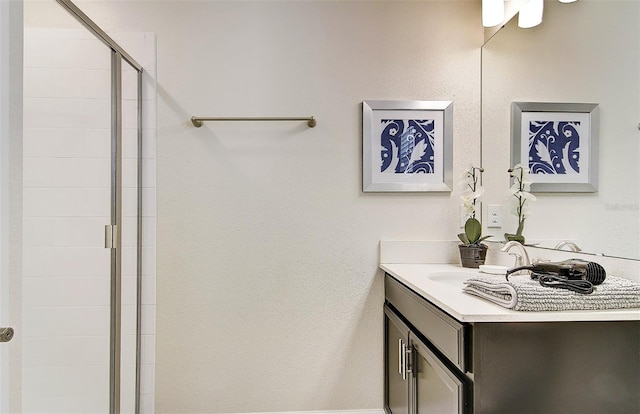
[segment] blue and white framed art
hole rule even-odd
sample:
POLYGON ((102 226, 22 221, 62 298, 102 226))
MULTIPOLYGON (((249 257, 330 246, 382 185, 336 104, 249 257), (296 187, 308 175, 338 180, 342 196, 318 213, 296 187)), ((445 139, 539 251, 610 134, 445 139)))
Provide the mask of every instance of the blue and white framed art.
POLYGON ((511 130, 512 134, 511 157, 511 165, 521 164, 530 168, 531 192, 597 192, 599 111, 598 104, 588 103, 555 103, 513 102, 511 108, 511 130))
POLYGON ((363 102, 363 192, 450 192, 452 188, 452 163, 453 157, 452 130, 452 101, 415 101, 369 100, 363 102))

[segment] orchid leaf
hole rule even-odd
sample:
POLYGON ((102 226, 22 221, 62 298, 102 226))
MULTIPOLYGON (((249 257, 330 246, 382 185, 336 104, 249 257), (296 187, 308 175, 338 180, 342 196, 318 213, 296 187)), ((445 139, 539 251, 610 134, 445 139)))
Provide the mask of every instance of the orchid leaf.
POLYGON ((470 243, 476 243, 481 236, 481 224, 476 218, 471 218, 466 221, 465 226, 465 232, 466 236, 470 243))

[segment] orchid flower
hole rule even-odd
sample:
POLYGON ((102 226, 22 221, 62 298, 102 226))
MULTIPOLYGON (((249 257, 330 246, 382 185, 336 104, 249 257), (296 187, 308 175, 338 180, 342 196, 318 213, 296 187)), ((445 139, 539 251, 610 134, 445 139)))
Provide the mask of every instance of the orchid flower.
POLYGON ((532 182, 529 178, 529 168, 518 164, 509 169, 510 176, 514 178, 514 183, 510 188, 509 193, 513 195, 516 202, 512 213, 518 216, 518 227, 516 233, 514 234, 505 233, 506 240, 515 240, 524 243, 524 237, 522 235, 525 219, 530 216, 530 207, 528 203, 536 200, 535 196, 529 192, 532 182))
POLYGON ((462 182, 463 190, 461 197, 466 214, 465 232, 458 234, 458 238, 466 245, 476 245, 480 246, 482 241, 491 236, 481 237, 481 224, 476 218, 476 204, 485 191, 479 184, 480 176, 484 169, 480 167, 475 167, 471 166, 464 174, 464 178, 462 182))
POLYGON ((480 197, 484 194, 484 190, 479 183, 480 175, 484 170, 483 168, 471 166, 464 174, 464 178, 461 184, 463 187, 463 191, 460 197, 461 197, 466 213, 467 218, 476 218, 476 204, 480 197))

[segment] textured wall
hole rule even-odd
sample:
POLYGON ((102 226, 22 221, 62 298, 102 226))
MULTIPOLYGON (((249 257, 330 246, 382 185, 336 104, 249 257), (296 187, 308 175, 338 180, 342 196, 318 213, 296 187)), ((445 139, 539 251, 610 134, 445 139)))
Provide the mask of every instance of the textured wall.
POLYGON ((158 33, 158 238, 156 407, 158 412, 234 412, 381 408, 383 395, 382 278, 377 268, 379 239, 453 239, 458 231, 458 188, 454 194, 362 194, 361 189, 361 101, 369 99, 454 100, 454 182, 469 163, 479 161, 479 60, 482 37, 479 1, 280 2, 190 1, 99 2, 77 1, 85 11, 108 30, 132 30, 158 33), (319 125, 311 130, 302 123, 208 124, 199 129, 191 127, 189 116, 299 116, 315 114, 319 125))

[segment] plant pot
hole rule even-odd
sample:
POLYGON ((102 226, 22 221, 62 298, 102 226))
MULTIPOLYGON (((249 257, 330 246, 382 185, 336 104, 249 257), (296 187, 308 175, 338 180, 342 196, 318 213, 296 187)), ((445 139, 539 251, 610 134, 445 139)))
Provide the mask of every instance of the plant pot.
POLYGON ((461 262, 463 267, 470 268, 479 268, 479 266, 485 263, 486 255, 488 248, 489 247, 483 244, 479 245, 463 245, 462 243, 459 247, 461 262))

